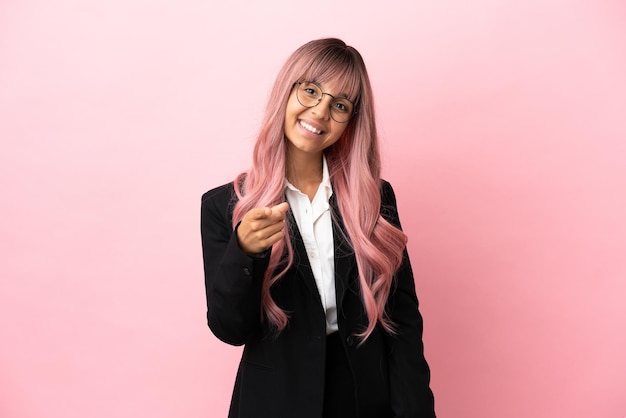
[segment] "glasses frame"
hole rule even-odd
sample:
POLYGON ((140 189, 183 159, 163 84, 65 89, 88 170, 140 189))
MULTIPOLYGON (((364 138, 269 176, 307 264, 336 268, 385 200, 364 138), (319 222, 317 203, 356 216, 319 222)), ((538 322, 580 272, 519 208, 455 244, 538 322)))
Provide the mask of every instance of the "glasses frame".
POLYGON ((330 116, 335 122, 340 123, 347 123, 356 115, 357 111, 357 107, 355 103, 348 99, 344 97, 340 98, 347 101, 352 104, 353 110, 346 121, 340 121, 336 120, 333 116, 332 107, 333 102, 337 99, 335 96, 327 92, 323 92, 321 86, 315 82, 303 80, 295 82, 292 87, 296 87, 296 97, 299 103, 303 106, 307 108, 311 108, 315 107, 320 104, 323 99, 323 95, 329 95, 332 99, 329 105, 329 112, 330 116), (312 84, 318 87, 321 93, 321 98, 317 99, 317 103, 311 106, 308 106, 302 103, 299 96, 299 86, 305 83, 312 84))

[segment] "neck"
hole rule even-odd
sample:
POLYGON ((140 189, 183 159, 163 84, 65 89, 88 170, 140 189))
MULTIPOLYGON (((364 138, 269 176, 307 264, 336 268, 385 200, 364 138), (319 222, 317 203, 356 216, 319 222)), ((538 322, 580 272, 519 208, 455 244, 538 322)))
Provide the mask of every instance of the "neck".
POLYGON ((323 170, 322 153, 315 155, 302 155, 302 153, 287 153, 286 176, 289 182, 312 199, 314 196, 323 178, 323 170))
POLYGON ((294 152, 288 148, 287 150, 286 167, 286 177, 291 182, 299 180, 310 181, 317 181, 321 183, 323 172, 322 152, 313 154, 298 152, 294 152))

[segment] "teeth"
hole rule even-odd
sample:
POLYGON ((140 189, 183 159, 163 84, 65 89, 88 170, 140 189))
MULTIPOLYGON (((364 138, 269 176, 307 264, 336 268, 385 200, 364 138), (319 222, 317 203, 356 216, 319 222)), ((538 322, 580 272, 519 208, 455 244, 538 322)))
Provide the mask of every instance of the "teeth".
POLYGON ((300 121, 301 126, 302 126, 309 131, 316 134, 321 134, 322 132, 323 131, 319 130, 316 129, 312 126, 302 121, 300 121))

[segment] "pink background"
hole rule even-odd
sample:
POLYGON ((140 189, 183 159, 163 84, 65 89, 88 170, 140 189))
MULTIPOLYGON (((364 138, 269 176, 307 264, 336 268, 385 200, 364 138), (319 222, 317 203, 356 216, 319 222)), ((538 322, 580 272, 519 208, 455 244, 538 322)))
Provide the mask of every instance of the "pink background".
POLYGON ((217 341, 206 327, 199 226, 200 194, 228 180, 247 167, 253 140, 272 81, 287 55, 309 39, 339 35, 363 53, 375 88, 385 165, 384 175, 396 188, 426 325, 424 337, 439 417, 472 418, 624 417, 626 410, 626 6, 622 0, 436 1, 374 2, 223 2, 191 0, 4 0, 0 2, 0 279, 0 416, 25 418, 176 417, 225 417, 240 350, 217 341))

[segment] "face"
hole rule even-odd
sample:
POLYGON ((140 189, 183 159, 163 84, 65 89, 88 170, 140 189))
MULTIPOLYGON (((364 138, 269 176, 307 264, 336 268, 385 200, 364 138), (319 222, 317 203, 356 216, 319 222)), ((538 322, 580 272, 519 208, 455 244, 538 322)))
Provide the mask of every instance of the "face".
POLYGON ((324 94, 320 103, 313 107, 304 107, 298 100, 296 94, 297 85, 292 89, 287 105, 284 129, 287 145, 291 153, 296 153, 302 156, 320 158, 323 150, 327 148, 339 140, 349 123, 340 123, 335 121, 330 114, 331 95, 338 98, 344 94, 334 88, 337 83, 320 84, 322 91, 329 94, 324 94))

